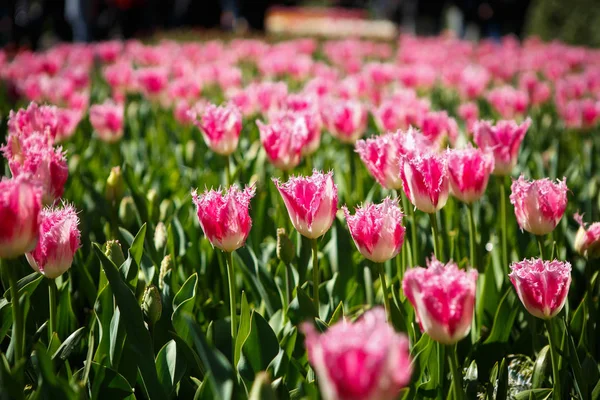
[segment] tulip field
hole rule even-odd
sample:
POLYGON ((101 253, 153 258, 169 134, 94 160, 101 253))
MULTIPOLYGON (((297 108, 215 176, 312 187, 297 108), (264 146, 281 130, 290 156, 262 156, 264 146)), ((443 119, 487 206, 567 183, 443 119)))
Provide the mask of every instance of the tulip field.
POLYGON ((425 38, 403 35, 395 42, 311 39, 250 39, 62 44, 41 52, 0 53, 0 288, 0 399, 283 399, 368 400, 417 399, 600 399, 600 51, 530 38, 473 43, 446 36, 425 38))

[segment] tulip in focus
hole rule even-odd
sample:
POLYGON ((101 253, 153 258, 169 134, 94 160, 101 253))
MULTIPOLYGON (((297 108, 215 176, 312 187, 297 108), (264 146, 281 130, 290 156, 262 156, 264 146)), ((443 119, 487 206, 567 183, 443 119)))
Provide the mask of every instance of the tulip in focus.
POLYGON ((60 208, 45 208, 40 215, 39 240, 35 249, 31 252, 26 254, 26 258, 33 269, 41 273, 47 278, 54 279, 66 272, 71 266, 73 261, 74 255, 80 246, 80 232, 78 227, 79 221, 76 211, 73 207, 67 204, 60 208))
POLYGON ((23 177, 8 179, 5 178, 0 181, 0 258, 10 259, 18 257, 35 248, 38 241, 40 217, 40 212, 42 207, 40 190, 23 177))
POLYGON ((124 131, 124 105, 109 100, 102 104, 97 104, 90 107, 89 118, 91 124, 99 138, 106 143, 116 143, 122 138, 124 131))
POLYGON ((472 203, 482 197, 486 189, 489 179, 494 167, 494 159, 492 154, 470 146, 463 149, 452 149, 447 152, 448 164, 448 173, 452 195, 459 200, 468 204, 472 203))
POLYGON ((522 230, 525 230, 536 235, 544 235, 552 232, 559 222, 565 212, 567 204, 567 192, 566 179, 553 183, 550 179, 546 178, 540 180, 528 181, 521 175, 518 180, 513 181, 511 188, 512 192, 510 196, 511 205, 513 204, 517 221, 522 230))
POLYGON ((326 174, 315 170, 312 176, 308 177, 291 177, 287 182, 283 183, 276 179, 273 180, 283 199, 294 227, 304 236, 311 239, 315 239, 325 234, 330 228, 336 215, 338 198, 337 191, 337 187, 333 181, 333 171, 326 174))
POLYGON ((575 238, 574 249, 580 254, 590 259, 600 258, 600 222, 593 223, 587 227, 584 223, 581 215, 577 214, 574 217, 580 226, 575 238))
POLYGON ((562 309, 566 302, 571 280, 571 266, 569 262, 553 261, 544 261, 540 259, 525 260, 515 263, 510 266, 512 271, 509 276, 524 307, 534 316, 545 320, 550 319, 558 314, 562 309))
POLYGON ((449 193, 448 164, 446 154, 441 155, 431 152, 424 152, 405 155, 400 156, 400 172, 403 183, 404 192, 412 204, 418 209, 429 214, 434 213, 442 208, 446 204, 449 193))
POLYGON ((410 382, 412 370, 408 339, 404 334, 396 333, 392 327, 386 323, 386 316, 383 309, 376 308, 365 313, 357 322, 349 323, 345 320, 332 326, 324 333, 318 333, 311 324, 307 323, 301 326, 305 336, 309 362, 313 367, 318 378, 320 390, 324 400, 354 400, 363 399, 392 400, 398 398, 398 392, 410 382))
POLYGON ((260 138, 270 162, 276 167, 285 171, 290 170, 297 166, 300 162, 303 149, 308 141, 309 133, 306 121, 302 116, 298 116, 292 111, 277 113, 271 118, 268 124, 264 124, 260 121, 256 121, 260 134, 260 138))
POLYGON ((416 267, 406 271, 402 284, 403 291, 413 306, 422 331, 426 333, 434 340, 447 345, 456 343, 468 335, 471 327, 475 301, 476 286, 478 274, 476 270, 467 271, 459 269, 456 263, 451 262, 445 265, 432 256, 432 259, 428 260, 428 268, 416 267))
POLYGON ((382 263, 395 257, 400 252, 404 239, 405 229, 402 225, 403 214, 396 201, 386 197, 381 204, 368 204, 362 207, 357 208, 354 216, 351 215, 346 207, 343 207, 344 212, 351 235, 360 253, 366 258, 377 263, 382 263))
POLYGON ((237 147, 242 127, 242 116, 237 107, 230 105, 217 106, 209 104, 204 108, 201 119, 195 123, 201 131, 206 143, 212 150, 218 154, 226 156, 232 154, 237 147))
POLYGON ((480 121, 475 123, 473 127, 475 143, 481 148, 485 150, 489 150, 493 152, 495 161, 494 174, 502 176, 510 174, 517 163, 517 159, 520 147, 527 131, 531 124, 531 120, 529 118, 519 125, 515 121, 507 120, 502 120, 497 122, 495 126, 488 121, 480 121))
POLYGON ((243 246, 249 233, 252 223, 249 213, 249 208, 250 202, 255 192, 255 186, 246 187, 243 191, 234 185, 229 188, 224 194, 219 191, 211 190, 199 195, 195 189, 192 193, 193 201, 197 208, 197 215, 201 226, 206 236, 212 244, 214 246, 226 252, 231 252, 243 246))

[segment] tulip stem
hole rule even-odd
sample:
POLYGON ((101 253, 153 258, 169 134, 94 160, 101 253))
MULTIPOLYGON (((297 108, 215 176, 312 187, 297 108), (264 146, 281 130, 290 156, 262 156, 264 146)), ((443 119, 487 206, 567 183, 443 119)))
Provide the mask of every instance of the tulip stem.
POLYGON ((462 371, 459 365, 457 357, 457 345, 456 344, 452 345, 447 345, 447 356, 451 370, 452 377, 453 383, 452 385, 454 393, 454 400, 461 400, 464 398, 463 381, 462 371))
POLYGON ((235 275, 235 271, 233 261, 232 252, 225 252, 227 267, 229 288, 230 306, 231 333, 234 353, 235 355, 235 346, 237 334, 237 328, 236 317, 237 309, 236 298, 235 275))
POLYGON ((49 344, 52 339, 53 333, 56 332, 57 326, 57 318, 56 314, 57 306, 56 302, 57 294, 57 289, 55 279, 48 279, 49 309, 49 328, 48 330, 49 344))
POLYGON ((365 290, 366 302, 370 309, 372 307, 374 303, 373 298, 373 281, 371 271, 369 265, 365 265, 363 269, 363 273, 365 286, 365 290))
POLYGON ((434 254, 437 259, 441 261, 442 261, 440 257, 440 251, 439 234, 437 222, 437 217, 435 212, 429 214, 430 218, 432 233, 432 239, 434 250, 434 254))
POLYGON ((383 263, 376 263, 378 264, 379 274, 380 279, 383 293, 384 303, 385 310, 388 322, 389 321, 391 321, 391 312, 390 303, 389 299, 387 286, 386 281, 386 276, 385 272, 384 265, 383 263))
POLYGON ((403 207, 406 211, 410 217, 411 225, 411 257, 410 266, 413 267, 418 264, 417 243, 417 227, 416 218, 413 206, 409 202, 405 194, 401 194, 402 199, 403 207))
POLYGON ((501 229, 502 251, 502 260, 503 268, 508 272, 508 261, 507 238, 507 228, 506 201, 506 191, 505 186, 504 177, 499 177, 500 187, 500 198, 501 206, 500 204, 501 220, 501 229))
POLYGON ((311 240, 312 253, 313 263, 313 272, 312 270, 313 278, 313 301, 318 317, 319 311, 319 280, 318 257, 318 243, 316 238, 312 239, 311 240))
POLYGON ((471 267, 480 270, 476 259, 476 228, 474 219, 474 215, 473 204, 468 204, 467 207, 468 211, 469 223, 469 230, 470 252, 470 259, 471 267))
POLYGON ((17 273, 16 269, 17 265, 9 265, 6 262, 4 265, 6 274, 9 280, 11 299, 13 317, 12 336, 11 341, 14 341, 13 351, 14 349, 14 363, 16 364, 23 356, 24 351, 23 320, 23 316, 19 301, 18 280, 16 274, 17 273))
POLYGON ((548 319, 550 320, 545 320, 545 323, 549 338, 551 357, 553 377, 553 398, 557 399, 561 398, 560 366, 560 362, 559 355, 557 349, 558 344, 556 340, 554 327, 553 324, 553 319, 548 319))
POLYGON ((292 268, 290 263, 285 263, 285 271, 286 287, 286 291, 287 309, 289 308, 289 304, 292 302, 293 298, 293 273, 292 268))
POLYGON ((538 244, 540 255, 540 257, 543 261, 545 259, 544 250, 544 243, 543 236, 541 235, 536 235, 536 237, 538 244))
POLYGON ((225 173, 226 171, 226 184, 228 188, 233 182, 233 179, 231 175, 231 155, 227 155, 225 160, 226 168, 225 173))

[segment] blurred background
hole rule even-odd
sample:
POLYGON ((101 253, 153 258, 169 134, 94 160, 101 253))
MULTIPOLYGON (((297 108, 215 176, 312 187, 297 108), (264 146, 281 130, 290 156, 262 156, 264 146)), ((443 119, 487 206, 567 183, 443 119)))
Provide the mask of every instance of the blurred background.
MULTIPOLYGON (((354 20, 387 22, 385 26, 397 27, 394 32, 408 32, 423 35, 435 35, 445 30, 451 30, 458 36, 475 40, 482 37, 498 38, 506 34, 514 34, 520 37, 530 34, 535 34, 546 40, 557 38, 569 43, 593 46, 600 46, 600 0, 386 0, 257 0, 0 0, 0 46, 9 50, 24 48, 34 49, 47 47, 58 41, 98 41, 117 38, 143 38, 161 34, 166 31, 231 31, 241 34, 269 32, 284 32, 300 20, 288 19, 290 15, 306 15, 307 10, 336 21, 348 17, 354 20), (287 16, 283 24, 277 22, 283 12, 287 16)), ((309 28, 316 24, 311 20, 306 24, 309 28)), ((323 34, 322 30, 315 26, 315 33, 323 34)), ((366 31, 372 30, 369 24, 366 31)))

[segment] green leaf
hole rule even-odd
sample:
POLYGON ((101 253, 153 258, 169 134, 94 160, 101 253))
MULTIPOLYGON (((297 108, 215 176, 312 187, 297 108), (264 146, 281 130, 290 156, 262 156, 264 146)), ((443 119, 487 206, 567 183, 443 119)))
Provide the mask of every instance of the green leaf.
POLYGON ((508 373, 508 364, 506 358, 502 358, 498 372, 498 376, 496 396, 497 399, 506 399, 508 391, 508 382, 509 378, 508 373))
POLYGON ((12 309, 11 305, 5 298, 1 298, 0 301, 0 341, 5 338, 8 332, 12 326, 12 309))
POLYGON ((250 332, 251 326, 251 319, 250 308, 247 301, 245 292, 242 290, 241 303, 241 307, 240 320, 238 332, 236 339, 235 348, 234 361, 233 365, 237 367, 239 361, 241 356, 242 348, 250 332))
POLYGON ((38 342, 34 347, 34 351, 32 357, 32 363, 36 372, 41 376, 41 386, 37 387, 36 392, 43 397, 51 399, 61 399, 74 400, 78 399, 78 395, 72 387, 64 380, 57 375, 53 369, 52 361, 46 352, 42 344, 38 342))
MULTIPOLYGON (((242 350, 244 355, 244 360, 251 366, 252 375, 246 378, 251 381, 256 373, 266 370, 272 360, 276 357, 280 350, 277 337, 268 323, 259 313, 253 311, 251 317, 251 325, 250 332, 243 346, 242 350)), ((249 372, 246 368, 244 372, 249 372)))
POLYGON ((127 334, 135 339, 130 342, 131 346, 137 357, 138 367, 141 374, 143 384, 147 392, 152 394, 153 397, 159 399, 166 399, 165 393, 159 383, 154 362, 152 342, 150 335, 144 324, 142 311, 133 293, 122 280, 116 266, 107 258, 98 244, 94 243, 94 249, 100 261, 108 279, 117 304, 123 314, 128 316, 123 321, 127 334))
POLYGON ((546 400, 551 398, 552 393, 552 389, 530 389, 532 390, 527 390, 516 394, 515 397, 516 400, 526 400, 530 399, 539 400, 546 400))
POLYGON ((340 301, 340 302, 334 311, 328 323, 330 326, 343 319, 344 315, 344 311, 343 302, 340 301))
POLYGON ((496 342, 507 342, 514 323, 514 321, 520 308, 514 304, 514 295, 512 287, 507 290, 507 291, 502 298, 497 309, 496 315, 495 315, 491 333, 484 343, 488 344, 496 342))
POLYGON ((126 379, 116 371, 97 363, 92 362, 90 373, 91 391, 91 398, 123 398, 134 393, 134 392, 126 379))
POLYGON ((82 339, 85 335, 85 327, 81 327, 71 334, 59 347, 52 357, 53 361, 57 359, 65 360, 75 351, 76 351, 82 339))
POLYGON ((142 257, 144 250, 144 242, 146 235, 147 228, 147 224, 144 223, 136 235, 129 249, 129 254, 135 261, 138 266, 140 265, 142 257))
POLYGON ((179 354, 177 351, 177 346, 176 341, 172 340, 165 344, 159 352, 156 359, 156 367, 159 380, 165 391, 168 395, 172 395, 177 385, 183 377, 187 367, 184 356, 179 354))
POLYGON ((313 319, 317 317, 317 312, 311 299, 305 292, 301 287, 296 287, 296 297, 292 301, 289 306, 288 311, 288 316, 293 325, 297 325, 304 321, 313 319))
POLYGON ((198 279, 198 275, 195 273, 188 278, 173 299, 173 307, 172 322, 177 334, 183 338, 189 346, 193 343, 189 325, 186 322, 182 317, 182 313, 191 313, 193 309, 196 292, 197 283, 198 279))
POLYGON ((273 389, 272 389, 268 374, 264 373, 261 373, 257 375, 249 395, 249 400, 276 400, 277 398, 273 389))
POLYGON ((547 382, 551 372, 551 358, 549 349, 550 349, 549 345, 545 345, 539 352, 533 369, 532 386, 535 389, 543 387, 544 383, 547 382))

